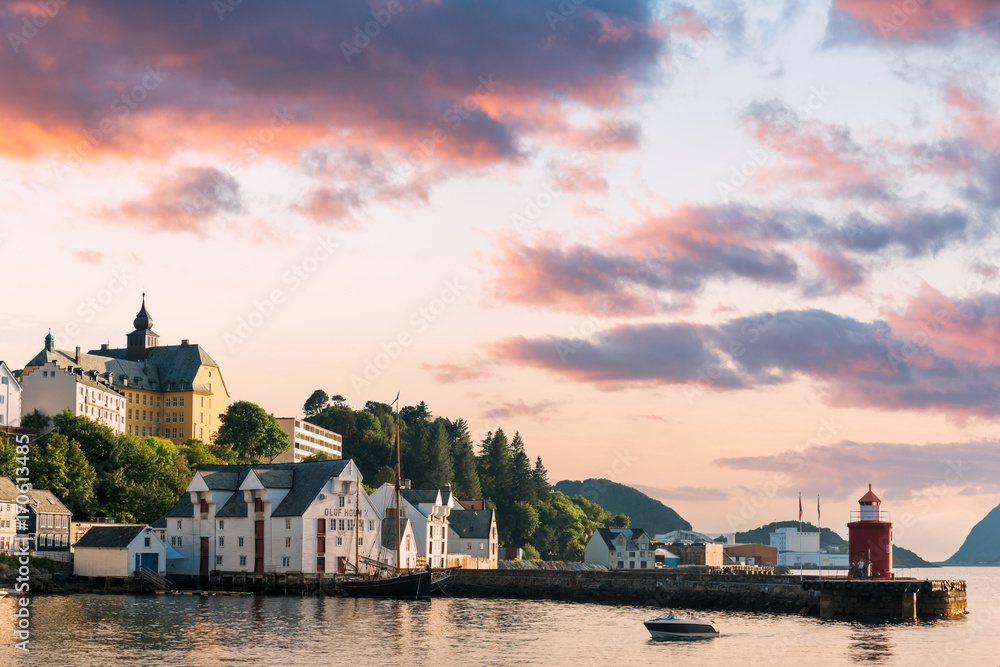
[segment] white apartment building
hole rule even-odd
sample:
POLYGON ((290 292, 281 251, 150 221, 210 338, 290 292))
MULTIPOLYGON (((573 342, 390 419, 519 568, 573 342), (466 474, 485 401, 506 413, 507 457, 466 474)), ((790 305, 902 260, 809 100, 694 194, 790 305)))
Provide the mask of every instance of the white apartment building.
POLYGON ((289 448, 275 458, 274 463, 298 463, 314 454, 323 453, 334 459, 342 459, 342 435, 297 418, 276 418, 279 425, 288 436, 289 448))
MULTIPOLYGON (((16 549, 14 544, 17 533, 16 524, 18 507, 16 503, 16 499, 19 493, 13 481, 6 477, 0 477, 0 552, 11 553, 16 549)), ((27 519, 27 515, 22 515, 23 519, 27 519)))
POLYGON ((64 409, 68 409, 76 416, 84 416, 110 427, 116 434, 126 432, 126 402, 124 394, 107 383, 107 379, 94 371, 85 372, 79 367, 61 367, 54 361, 50 361, 21 378, 21 408, 24 414, 37 409, 43 414, 50 417, 61 413, 64 409))
POLYGON ((363 558, 377 559, 381 543, 381 514, 361 487, 362 476, 352 460, 252 465, 211 465, 195 474, 184 495, 170 511, 151 525, 180 556, 167 559, 167 576, 207 576, 213 570, 229 572, 278 572, 328 573, 349 571, 363 558))
POLYGON ((17 378, 4 361, 0 360, 0 426, 20 426, 22 387, 17 378))

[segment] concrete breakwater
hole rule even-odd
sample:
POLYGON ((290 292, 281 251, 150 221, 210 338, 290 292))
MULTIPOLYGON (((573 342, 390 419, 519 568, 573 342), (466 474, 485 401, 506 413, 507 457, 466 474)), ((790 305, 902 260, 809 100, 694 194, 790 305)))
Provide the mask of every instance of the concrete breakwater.
POLYGON ((908 618, 949 616, 966 613, 965 582, 903 580, 881 581, 821 581, 814 577, 801 578, 795 575, 755 574, 656 570, 643 572, 530 570, 457 570, 447 585, 447 594, 456 596, 548 599, 627 604, 646 604, 694 609, 764 611, 802 614, 827 618, 854 617, 908 618))
POLYGON ((737 575, 657 570, 642 572, 601 571, 517 570, 460 570, 454 572, 447 585, 447 594, 456 596, 529 598, 633 604, 652 604, 693 609, 734 609, 819 615, 821 591, 804 590, 798 577, 778 575, 737 575))

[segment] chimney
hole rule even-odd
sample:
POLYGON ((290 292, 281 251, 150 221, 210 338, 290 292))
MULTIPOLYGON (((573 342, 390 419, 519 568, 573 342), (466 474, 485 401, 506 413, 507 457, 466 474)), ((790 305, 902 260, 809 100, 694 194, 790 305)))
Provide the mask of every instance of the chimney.
POLYGON ((403 489, 411 489, 411 480, 409 479, 404 479, 403 482, 403 489))
POLYGON ((75 362, 79 364, 80 362, 80 348, 78 345, 75 349, 75 362))
POLYGON ((101 346, 100 350, 103 352, 108 351, 109 347, 109 344, 107 343, 103 344, 101 344, 101 346))
POLYGON ((189 339, 182 339, 181 342, 181 346, 188 346, 189 344, 189 339))

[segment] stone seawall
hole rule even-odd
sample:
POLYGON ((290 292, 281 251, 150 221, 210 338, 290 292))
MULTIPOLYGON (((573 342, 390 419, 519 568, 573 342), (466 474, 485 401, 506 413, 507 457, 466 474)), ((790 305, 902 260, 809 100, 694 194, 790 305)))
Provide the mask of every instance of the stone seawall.
POLYGON ((692 609, 734 609, 819 615, 820 591, 804 591, 798 577, 775 575, 738 575, 687 573, 664 570, 642 572, 522 570, 460 570, 454 572, 447 586, 448 595, 476 597, 499 597, 568 600, 626 604, 654 604, 692 609))
POLYGON ((547 599, 626 604, 645 604, 693 609, 764 611, 801 614, 831 618, 858 616, 889 618, 943 617, 966 613, 965 581, 925 581, 909 580, 873 581, 819 580, 813 577, 802 579, 795 575, 757 575, 698 572, 699 571, 657 570, 644 572, 537 570, 457 570, 447 585, 447 593, 454 596, 547 599))

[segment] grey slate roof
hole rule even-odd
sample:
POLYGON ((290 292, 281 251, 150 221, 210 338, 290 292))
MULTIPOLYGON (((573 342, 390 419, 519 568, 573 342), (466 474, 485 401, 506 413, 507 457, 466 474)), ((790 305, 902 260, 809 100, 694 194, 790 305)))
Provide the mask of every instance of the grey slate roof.
MULTIPOLYGON (((251 471, 255 472, 264 484, 273 479, 276 483, 273 488, 289 488, 288 492, 280 504, 272 512, 272 517, 291 516, 301 516, 318 495, 325 484, 333 477, 339 476, 351 461, 349 459, 298 463, 223 465, 208 465, 200 472, 211 490, 233 491, 238 500, 231 497, 217 512, 217 516, 246 517, 246 506, 239 488, 251 471), (222 515, 222 510, 228 514, 222 515)), ((194 510, 188 493, 184 493, 172 509, 166 513, 165 517, 194 517, 194 510)))
MULTIPOLYGON (((381 524, 381 544, 383 548, 395 548, 395 543, 396 523, 394 518, 387 517, 381 524)), ((400 517, 400 526, 401 534, 405 534, 409 519, 405 517, 400 517)))
POLYGON ((399 492, 405 500, 413 505, 428 503, 436 503, 439 491, 435 489, 426 490, 420 489, 403 489, 399 492))
POLYGON ((148 350, 146 361, 131 361, 126 358, 127 350, 122 348, 82 352, 78 361, 74 352, 62 350, 42 350, 24 366, 42 366, 54 360, 60 368, 81 368, 85 374, 90 371, 95 371, 118 389, 133 388, 158 391, 172 391, 193 390, 209 394, 207 386, 193 382, 201 365, 219 366, 198 344, 159 346, 148 350))
POLYGON ((624 534, 626 541, 625 550, 637 550, 639 546, 634 542, 641 537, 645 532, 642 528, 620 529, 598 528, 597 532, 603 539, 609 551, 616 551, 617 549, 612 540, 619 534, 624 534))
POLYGON ((452 510, 448 517, 450 529, 456 533, 460 538, 479 539, 485 539, 490 537, 493 517, 493 510, 452 510))
POLYGON ((29 507, 37 513, 69 515, 73 515, 58 498, 48 490, 33 489, 27 494, 30 500, 29 507))
POLYGON ((0 477, 0 502, 14 503, 19 493, 13 481, 6 477, 0 477))
POLYGON ((245 500, 243 492, 236 491, 229 499, 216 513, 216 517, 221 518, 248 518, 248 506, 245 500))
POLYGON ((126 548, 136 536, 143 532, 148 526, 144 525, 122 525, 92 526, 77 542, 73 548, 126 548))

